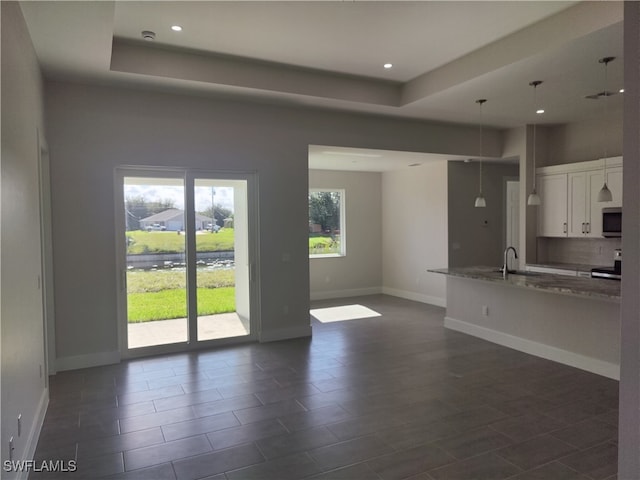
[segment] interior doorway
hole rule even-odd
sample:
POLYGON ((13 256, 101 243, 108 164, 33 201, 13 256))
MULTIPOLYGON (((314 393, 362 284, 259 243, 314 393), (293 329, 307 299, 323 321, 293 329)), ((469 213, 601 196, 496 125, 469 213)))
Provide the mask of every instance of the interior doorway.
POLYGON ((117 185, 119 190, 117 212, 119 279, 120 344, 123 357, 183 350, 211 342, 253 339, 255 335, 253 312, 252 260, 255 249, 250 237, 252 228, 251 187, 254 179, 249 175, 223 175, 212 172, 193 172, 186 170, 137 170, 128 168, 118 170, 117 185))

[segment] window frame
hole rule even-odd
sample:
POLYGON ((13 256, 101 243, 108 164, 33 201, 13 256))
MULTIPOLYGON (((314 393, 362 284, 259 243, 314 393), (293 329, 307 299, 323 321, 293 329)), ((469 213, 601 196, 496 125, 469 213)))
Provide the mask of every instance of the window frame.
MULTIPOLYGON (((308 193, 308 197, 314 193, 321 193, 326 192, 328 193, 335 192, 339 194, 340 202, 339 214, 340 218, 339 224, 340 238, 340 251, 336 253, 313 253, 309 252, 309 259, 324 258, 338 258, 346 256, 346 210, 345 206, 346 202, 346 190, 342 188, 313 187, 315 188, 309 188, 308 193)), ((310 217, 308 219, 309 225, 311 224, 310 217)))

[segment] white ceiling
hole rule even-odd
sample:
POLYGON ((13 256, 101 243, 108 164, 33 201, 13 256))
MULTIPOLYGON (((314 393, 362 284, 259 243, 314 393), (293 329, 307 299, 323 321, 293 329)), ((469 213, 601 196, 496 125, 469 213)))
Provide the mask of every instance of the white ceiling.
MULTIPOLYGON (((257 1, 129 1, 27 2, 20 3, 44 74, 49 78, 173 91, 196 95, 225 96, 410 118, 469 124, 478 122, 477 98, 489 99, 483 109, 483 123, 498 128, 510 128, 534 122, 545 124, 565 123, 601 114, 603 102, 583 97, 603 90, 603 68, 597 60, 605 55, 618 57, 608 68, 609 90, 622 87, 622 3, 605 1, 412 1, 257 1), (547 112, 541 117, 534 114, 531 80, 543 80, 537 95, 547 112), (155 43, 141 40, 142 29, 156 32, 155 43), (183 32, 172 32, 170 25, 181 24, 183 32), (381 66, 387 61, 395 65, 387 71, 381 66)), ((622 94, 609 99, 611 109, 620 108, 622 94)), ((355 164, 378 157, 354 156, 355 164)))

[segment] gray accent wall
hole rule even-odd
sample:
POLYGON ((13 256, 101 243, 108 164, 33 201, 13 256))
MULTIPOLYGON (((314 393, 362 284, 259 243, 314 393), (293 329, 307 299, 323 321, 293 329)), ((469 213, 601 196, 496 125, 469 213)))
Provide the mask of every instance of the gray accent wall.
POLYGON ((503 262, 503 253, 505 246, 505 181, 519 179, 519 165, 513 164, 483 163, 483 191, 487 204, 486 208, 475 208, 474 201, 479 189, 479 162, 466 163, 449 161, 448 166, 448 229, 449 233, 448 266, 453 267, 484 265, 500 267, 503 262))

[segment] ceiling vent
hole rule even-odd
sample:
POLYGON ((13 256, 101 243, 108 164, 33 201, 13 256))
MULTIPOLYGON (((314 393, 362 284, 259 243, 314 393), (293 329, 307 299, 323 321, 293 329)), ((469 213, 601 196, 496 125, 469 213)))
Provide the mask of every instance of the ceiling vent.
POLYGON ((155 32, 151 31, 143 31, 142 30, 141 35, 144 40, 152 41, 155 40, 156 36, 155 32))
POLYGON ((594 94, 588 95, 585 96, 586 99, 598 100, 599 99, 605 97, 613 96, 618 94, 621 92, 616 91, 612 91, 606 90, 608 91, 602 91, 594 94))

